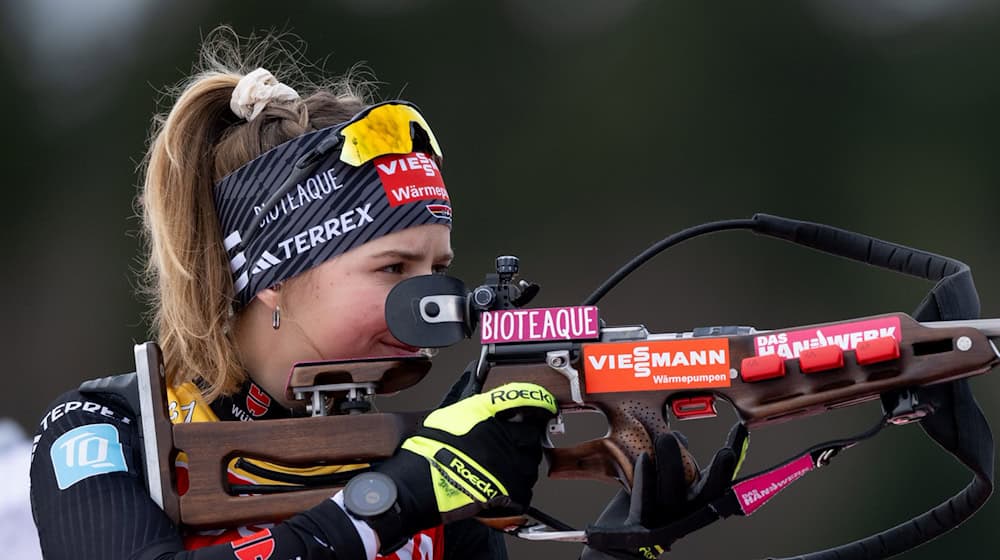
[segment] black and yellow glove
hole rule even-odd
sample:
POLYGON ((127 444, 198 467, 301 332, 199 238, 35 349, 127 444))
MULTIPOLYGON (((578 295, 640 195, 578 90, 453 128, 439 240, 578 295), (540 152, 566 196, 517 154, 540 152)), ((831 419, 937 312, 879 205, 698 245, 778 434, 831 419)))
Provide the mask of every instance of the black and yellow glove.
MULTIPOLYGON (((689 488, 686 480, 681 448, 687 446, 686 438, 678 432, 662 434, 654 441, 655 459, 644 452, 636 462, 632 495, 622 490, 614 497, 594 525, 587 528, 588 538, 592 540, 596 533, 613 536, 616 542, 628 542, 631 536, 641 536, 661 528, 672 527, 687 516, 721 497, 729 488, 740 467, 747 449, 747 429, 741 422, 730 430, 725 446, 718 450, 708 467, 701 471, 699 480, 689 488)), ((590 546, 584 548, 580 560, 608 560, 612 558, 654 560, 661 557, 673 543, 672 539, 655 545, 623 546, 599 550, 590 546)))
POLYGON ((397 511, 392 515, 368 521, 382 542, 381 550, 384 554, 419 530, 474 516, 505 516, 523 513, 530 503, 542 453, 542 438, 549 420, 554 417, 557 407, 554 397, 543 387, 526 383, 509 383, 485 393, 475 395, 431 413, 417 432, 405 440, 394 456, 373 469, 390 477, 397 487, 397 511))

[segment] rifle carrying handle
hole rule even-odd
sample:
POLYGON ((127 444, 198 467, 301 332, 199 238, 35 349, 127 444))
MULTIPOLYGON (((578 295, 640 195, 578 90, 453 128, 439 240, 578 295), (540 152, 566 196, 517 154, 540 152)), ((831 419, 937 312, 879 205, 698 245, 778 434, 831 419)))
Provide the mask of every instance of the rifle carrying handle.
POLYGON ((756 222, 754 232, 783 239, 831 254, 928 280, 937 281, 968 268, 965 264, 953 259, 823 224, 795 220, 758 212, 752 219, 756 222))

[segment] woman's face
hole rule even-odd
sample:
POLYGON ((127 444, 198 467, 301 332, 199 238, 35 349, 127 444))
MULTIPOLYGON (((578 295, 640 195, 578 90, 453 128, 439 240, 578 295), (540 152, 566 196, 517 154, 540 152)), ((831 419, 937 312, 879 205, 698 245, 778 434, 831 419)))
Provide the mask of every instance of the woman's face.
POLYGON ((414 276, 445 272, 453 259, 449 228, 443 225, 432 224, 410 228, 387 235, 346 252, 306 272, 281 287, 280 331, 284 331, 283 343, 294 361, 330 360, 393 355, 414 352, 416 348, 400 343, 388 330, 385 319, 384 307, 387 294, 397 283, 414 276))
POLYGON ((284 393, 291 366, 299 362, 338 360, 406 354, 418 350, 400 342, 389 332, 385 319, 384 307, 387 294, 397 283, 414 276, 445 272, 453 257, 450 241, 450 229, 444 225, 431 224, 414 227, 390 234, 357 247, 282 283, 281 287, 262 290, 237 320, 236 334, 241 360, 251 378, 269 394, 289 407, 302 406, 302 402, 290 401, 284 393), (277 330, 272 328, 272 313, 276 305, 280 308, 280 324, 277 330))

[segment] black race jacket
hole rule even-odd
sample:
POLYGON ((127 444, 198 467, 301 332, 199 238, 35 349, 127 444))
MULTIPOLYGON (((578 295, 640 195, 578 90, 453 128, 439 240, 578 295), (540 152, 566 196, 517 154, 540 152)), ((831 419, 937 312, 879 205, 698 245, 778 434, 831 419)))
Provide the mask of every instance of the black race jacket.
MULTIPOLYGON (((322 559, 359 560, 365 558, 364 547, 351 521, 339 506, 330 500, 280 523, 197 532, 177 528, 149 496, 145 486, 139 419, 130 400, 114 392, 93 390, 94 384, 83 384, 91 389, 69 391, 54 401, 40 423, 34 442, 30 474, 32 510, 45 559, 158 560, 293 560, 322 559)), ((470 520, 421 532, 405 546, 387 557, 392 560, 507 560, 502 535, 470 520)), ((257 421, 289 416, 291 412, 278 405, 257 386, 249 381, 239 393, 206 405, 197 397, 189 397, 195 404, 173 401, 174 421, 192 421, 196 409, 205 421, 257 421)), ((264 484, 288 474, 267 470, 267 464, 235 463, 230 463, 230 482, 264 484)), ((177 399, 178 392, 170 391, 170 398, 177 399)), ((185 473, 178 471, 179 485, 185 473)))

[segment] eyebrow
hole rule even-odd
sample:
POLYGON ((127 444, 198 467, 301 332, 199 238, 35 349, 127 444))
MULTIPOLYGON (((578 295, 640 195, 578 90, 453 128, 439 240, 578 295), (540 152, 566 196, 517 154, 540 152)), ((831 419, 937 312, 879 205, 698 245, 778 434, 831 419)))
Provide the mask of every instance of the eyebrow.
MULTIPOLYGON (((423 254, 415 252, 411 252, 403 250, 393 249, 374 254, 371 258, 377 259, 390 257, 407 261, 418 261, 424 258, 423 254)), ((434 260, 441 260, 452 261, 454 258, 454 253, 449 251, 438 257, 434 260)))

